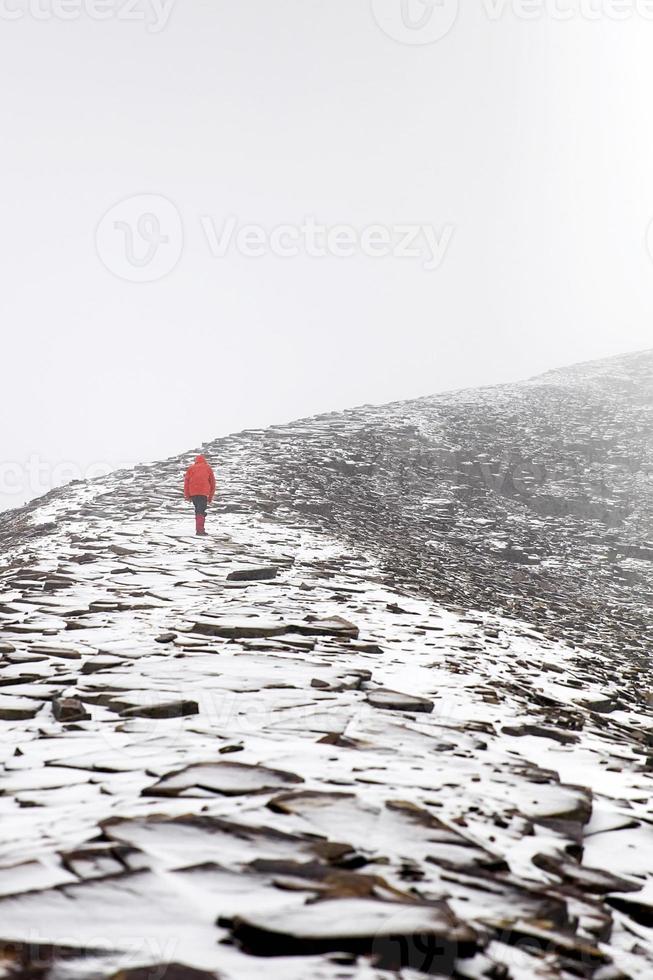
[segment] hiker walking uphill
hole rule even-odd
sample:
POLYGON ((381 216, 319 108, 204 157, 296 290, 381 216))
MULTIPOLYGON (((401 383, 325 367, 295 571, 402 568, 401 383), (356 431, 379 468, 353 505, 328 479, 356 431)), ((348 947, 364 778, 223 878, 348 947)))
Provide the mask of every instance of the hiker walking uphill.
POLYGON ((194 463, 188 469, 185 476, 184 489, 184 496, 187 501, 192 501, 195 509, 196 535, 206 536, 205 525, 205 519, 208 505, 212 502, 215 494, 216 484, 214 473, 211 467, 203 455, 198 455, 194 463))

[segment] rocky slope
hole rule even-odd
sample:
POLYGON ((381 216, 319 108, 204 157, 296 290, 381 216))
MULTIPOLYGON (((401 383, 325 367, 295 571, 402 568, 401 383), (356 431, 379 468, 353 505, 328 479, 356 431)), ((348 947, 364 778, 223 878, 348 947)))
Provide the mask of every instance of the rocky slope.
POLYGON ((221 496, 207 541, 188 536, 193 522, 178 494, 186 457, 66 488, 0 519, 0 789, 0 976, 49 980, 253 978, 263 970, 284 980, 440 975, 474 978, 642 977, 653 974, 653 830, 650 677, 652 566, 651 490, 653 353, 561 370, 526 383, 361 409, 226 438, 205 448, 217 468, 221 496))
MULTIPOLYGON (((651 623, 645 612, 653 605, 653 355, 652 351, 552 372, 527 383, 452 393, 376 408, 367 407, 248 435, 254 481, 262 465, 271 493, 269 511, 282 515, 298 510, 315 515, 318 525, 382 556, 393 577, 437 599, 519 614, 542 628, 607 650, 615 642, 618 648, 650 649, 651 623)), ((241 436, 212 445, 218 457, 241 445, 241 436)))

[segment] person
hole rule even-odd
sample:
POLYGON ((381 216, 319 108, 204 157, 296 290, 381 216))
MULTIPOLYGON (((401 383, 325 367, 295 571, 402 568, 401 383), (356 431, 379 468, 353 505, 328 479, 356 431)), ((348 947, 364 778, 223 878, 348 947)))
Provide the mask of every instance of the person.
POLYGON ((194 463, 187 470, 184 483, 184 496, 187 501, 192 501, 195 509, 196 535, 206 536, 205 523, 207 505, 211 504, 215 495, 216 483, 213 470, 203 455, 198 455, 194 463))

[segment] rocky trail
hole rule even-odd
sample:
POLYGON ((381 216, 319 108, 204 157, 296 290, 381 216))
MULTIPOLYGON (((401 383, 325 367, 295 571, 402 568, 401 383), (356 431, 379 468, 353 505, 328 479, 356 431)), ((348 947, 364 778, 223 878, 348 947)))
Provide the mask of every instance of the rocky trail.
POLYGON ((581 367, 528 383, 350 412, 230 437, 204 447, 217 470, 220 501, 208 520, 209 539, 191 537, 192 519, 179 494, 187 456, 67 487, 0 519, 0 977, 36 980, 252 980, 264 971, 281 980, 361 980, 438 975, 495 980, 653 977, 653 738, 651 724, 651 447, 653 355, 581 367))

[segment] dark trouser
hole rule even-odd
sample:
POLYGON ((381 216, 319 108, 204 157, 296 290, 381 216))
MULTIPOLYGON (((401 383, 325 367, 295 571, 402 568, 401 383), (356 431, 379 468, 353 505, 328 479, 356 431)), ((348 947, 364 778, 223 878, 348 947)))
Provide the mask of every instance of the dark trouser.
POLYGON ((208 497, 203 495, 196 495, 191 497, 195 510, 196 517, 198 515, 205 516, 207 511, 208 497))

